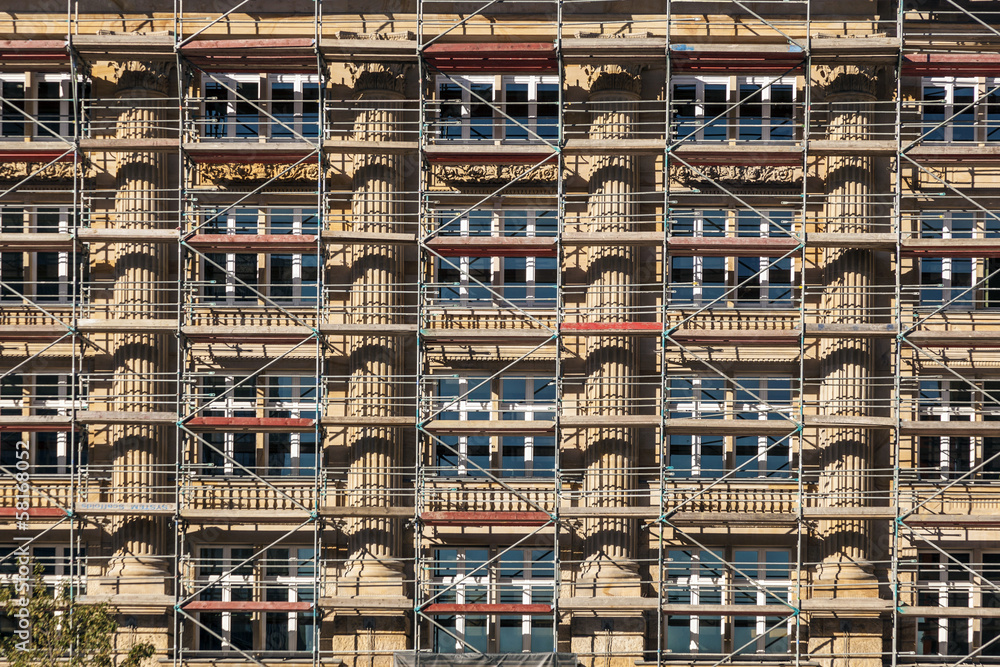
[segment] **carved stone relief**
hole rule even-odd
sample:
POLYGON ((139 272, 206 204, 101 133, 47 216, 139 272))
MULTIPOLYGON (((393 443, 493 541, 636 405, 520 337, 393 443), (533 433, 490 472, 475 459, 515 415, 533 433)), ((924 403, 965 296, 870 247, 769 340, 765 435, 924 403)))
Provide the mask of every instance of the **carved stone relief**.
POLYGON ((286 169, 288 165, 259 163, 241 164, 209 164, 200 166, 199 173, 204 184, 227 185, 237 183, 248 183, 265 181, 273 179, 282 184, 295 183, 315 183, 320 175, 316 162, 298 164, 279 177, 275 178, 286 169))
POLYGON ((670 182, 679 185, 690 185, 703 184, 712 181, 743 187, 748 186, 774 186, 786 189, 802 183, 802 171, 801 167, 758 165, 709 165, 698 167, 705 176, 679 165, 672 165, 670 171, 670 182))
POLYGON ((531 169, 531 173, 518 181, 518 185, 547 184, 555 183, 558 173, 557 166, 553 164, 547 164, 536 167, 532 170, 532 165, 488 164, 474 164, 472 165, 435 165, 433 169, 433 176, 436 181, 450 186, 492 186, 507 183, 525 174, 531 169))

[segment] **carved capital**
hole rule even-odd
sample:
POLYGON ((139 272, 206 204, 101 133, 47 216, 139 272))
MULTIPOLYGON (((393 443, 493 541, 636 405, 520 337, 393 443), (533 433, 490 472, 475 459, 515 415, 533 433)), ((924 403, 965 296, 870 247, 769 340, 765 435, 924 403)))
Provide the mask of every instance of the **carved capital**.
POLYGON ((641 92, 641 65, 629 65, 610 64, 599 66, 585 66, 584 71, 591 97, 604 94, 625 94, 638 97, 641 92))
POLYGON ((353 79, 352 85, 358 97, 368 92, 381 93, 392 93, 399 96, 404 95, 407 70, 411 66, 400 63, 372 63, 356 64, 350 63, 347 68, 353 79))
POLYGON ((877 98, 879 81, 884 73, 884 67, 877 65, 845 65, 835 66, 819 65, 813 69, 813 79, 820 88, 828 101, 872 101, 877 98))
POLYGON ((169 62, 133 61, 127 61, 116 64, 114 74, 118 84, 116 94, 121 96, 128 91, 137 90, 146 91, 165 96, 167 95, 169 86, 169 74, 173 64, 169 62))

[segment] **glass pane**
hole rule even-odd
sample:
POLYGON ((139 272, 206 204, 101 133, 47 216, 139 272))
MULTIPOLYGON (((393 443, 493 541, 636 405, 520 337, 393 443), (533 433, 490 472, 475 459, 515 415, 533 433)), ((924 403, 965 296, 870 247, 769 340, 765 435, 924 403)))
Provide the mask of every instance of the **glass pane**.
POLYGON ((739 88, 739 94, 741 102, 739 108, 739 140, 760 141, 763 137, 763 123, 764 109, 762 99, 762 89, 760 85, 754 84, 741 84, 739 88))
POLYGON ((723 84, 705 84, 704 91, 705 108, 704 113, 704 122, 708 125, 703 133, 703 139, 709 141, 724 141, 727 137, 727 86, 723 84))
POLYGON ((257 107, 252 103, 243 99, 254 101, 259 101, 258 83, 242 82, 235 85, 238 96, 235 101, 236 119, 236 137, 250 138, 259 136, 259 123, 257 107))
POLYGON ((293 82, 271 82, 271 114, 275 120, 268 119, 271 126, 271 137, 276 138, 289 138, 293 136, 295 113, 295 95, 293 82))
POLYGON ((0 106, 0 118, 2 118, 2 125, 0 125, 0 135, 7 137, 23 137, 25 128, 24 117, 18 110, 25 110, 24 95, 24 82, 18 82, 4 81, 2 85, 2 96, 7 103, 0 106), (10 107, 14 106, 17 110, 10 107))
POLYGON ((506 104, 504 110, 509 117, 505 119, 505 138, 509 140, 524 140, 529 138, 528 128, 529 122, 528 85, 524 83, 508 83, 506 87, 506 104))
POLYGON ((945 127, 935 127, 944 122, 945 116, 946 88, 939 86, 925 86, 923 90, 923 102, 922 106, 923 114, 923 120, 922 134, 926 134, 925 141, 943 141, 945 137, 945 127))

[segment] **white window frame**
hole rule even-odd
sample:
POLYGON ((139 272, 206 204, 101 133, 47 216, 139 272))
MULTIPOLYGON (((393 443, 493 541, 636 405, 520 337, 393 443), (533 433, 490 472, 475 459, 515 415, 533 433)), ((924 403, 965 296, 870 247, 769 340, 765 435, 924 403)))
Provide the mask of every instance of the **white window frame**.
MULTIPOLYGON (((302 141, 296 135, 281 136, 274 130, 278 123, 274 119, 272 92, 274 84, 292 83, 293 89, 293 121, 284 124, 294 132, 304 136, 304 89, 306 84, 315 84, 321 87, 322 83, 317 74, 307 74, 213 73, 214 79, 203 75, 200 88, 202 100, 200 111, 202 119, 198 134, 204 140, 255 142, 264 140, 277 141, 302 141), (242 137, 237 135, 236 104, 244 101, 235 94, 238 84, 255 83, 258 88, 258 98, 252 101, 256 114, 257 136, 242 137), (225 136, 212 136, 207 129, 213 125, 208 122, 207 107, 211 103, 226 103, 226 110, 223 116, 225 123, 225 136), (207 98, 208 85, 219 85, 223 85, 224 99, 207 98)), ((320 119, 317 114, 317 132, 319 132, 320 119)), ((305 139, 319 140, 318 136, 305 139)))
POLYGON ((695 85, 694 116, 699 129, 682 138, 678 135, 678 140, 709 143, 727 141, 734 141, 752 144, 758 142, 780 141, 784 143, 796 141, 793 115, 792 137, 772 139, 771 132, 773 128, 771 111, 773 106, 771 101, 773 85, 791 86, 793 111, 798 100, 798 84, 795 76, 778 77, 765 75, 732 77, 720 75, 687 75, 671 78, 671 85, 695 85), (761 126, 761 139, 740 139, 742 98, 740 88, 745 84, 760 86, 762 111, 761 126), (705 86, 725 86, 727 114, 715 121, 725 128, 725 138, 705 138, 705 123, 711 121, 715 116, 709 117, 706 111, 705 86))
MULTIPOLYGON (((671 397, 665 411, 672 415, 676 413, 687 413, 686 417, 696 419, 701 418, 706 414, 716 414, 724 416, 727 410, 726 397, 728 390, 724 379, 713 377, 702 377, 697 376, 689 378, 692 383, 692 394, 701 393, 706 380, 721 383, 722 399, 718 401, 704 400, 694 397, 678 402, 671 397)), ((691 461, 690 478, 702 478, 703 436, 699 434, 692 434, 684 437, 690 437, 691 451, 691 461)), ((711 479, 725 474, 726 462, 725 439, 723 436, 722 470, 716 471, 715 476, 705 478, 711 479)), ((668 437, 668 448, 671 443, 668 437)), ((713 438, 721 436, 706 436, 713 438)))
MULTIPOLYGON (((703 142, 712 143, 725 141, 733 135, 732 124, 730 120, 732 112, 732 80, 730 76, 708 75, 672 77, 671 82, 671 96, 672 104, 676 104, 673 93, 678 85, 695 85, 695 98, 692 103, 695 108, 694 121, 699 129, 686 135, 682 138, 679 133, 680 126, 678 124, 678 140, 698 143, 703 142), (721 125, 724 130, 724 137, 719 139, 711 138, 705 139, 705 123, 711 121, 715 116, 707 117, 705 97, 705 86, 725 86, 725 104, 728 112, 714 122, 721 125)), ((671 115, 676 118, 676 107, 671 115)))
MULTIPOLYGON (((722 575, 715 577, 701 574, 703 570, 707 572, 710 566, 706 563, 703 567, 701 562, 703 550, 697 549, 677 548, 670 551, 684 551, 690 554, 688 574, 675 576, 669 573, 664 583, 668 588, 687 589, 690 595, 689 604, 710 606, 712 604, 723 604, 727 579, 725 566, 720 562, 717 566, 723 570, 722 575), (718 598, 716 603, 707 602, 701 599, 710 593, 714 593, 718 598)), ((677 614, 681 616, 688 616, 687 636, 688 640, 688 653, 699 653, 702 645, 702 618, 707 615, 694 614, 677 614)), ((725 651, 726 620, 720 614, 719 641, 721 648, 725 651)), ((669 647, 670 637, 669 614, 664 614, 662 619, 665 642, 669 647)), ((725 560, 723 549, 711 551, 721 561, 725 560)), ((672 557, 668 558, 672 562, 672 557)))
MULTIPOLYGON (((294 253, 263 253, 263 263, 260 253, 240 253, 211 251, 205 255, 224 255, 224 296, 214 297, 207 296, 207 278, 203 282, 202 296, 206 305, 221 306, 260 305, 273 308, 271 301, 280 306, 295 307, 314 307, 319 293, 319 277, 323 268, 321 259, 317 254, 294 253), (249 289, 238 282, 236 278, 237 255, 254 255, 257 281, 248 285, 269 299, 265 301, 252 292, 246 297, 236 296, 239 289, 249 289), (292 260, 292 283, 273 283, 272 258, 277 255, 290 256, 292 260), (317 279, 315 283, 304 282, 304 271, 305 257, 315 258, 317 279), (275 296, 273 287, 290 287, 291 296, 275 296), (316 292, 314 296, 304 296, 304 287, 311 284, 316 292)), ((220 223, 215 224, 213 233, 236 234, 273 234, 272 219, 278 211, 290 213, 292 220, 292 229, 287 233, 294 235, 304 235, 304 219, 319 217, 316 209, 308 207, 283 207, 275 209, 248 208, 231 208, 219 217, 220 223), (238 218, 255 217, 257 222, 251 227, 240 226, 238 218)), ((207 261, 205 256, 199 255, 201 276, 207 276, 210 270, 217 270, 207 261)), ((208 220, 215 215, 212 211, 205 211, 208 220)))
MULTIPOLYGON (((221 590, 221 602, 233 602, 233 590, 238 587, 250 589, 252 599, 255 585, 254 564, 252 560, 243 567, 249 568, 249 572, 245 574, 238 574, 234 571, 230 571, 244 559, 232 557, 233 549, 253 549, 252 547, 236 546, 204 546, 199 547, 196 571, 198 589, 208 583, 218 581, 210 588, 221 590), (201 568, 205 567, 204 562, 206 558, 203 554, 210 549, 217 549, 222 551, 222 559, 220 568, 223 572, 222 576, 203 574, 201 568)), ((232 644, 232 622, 234 613, 248 613, 227 610, 200 612, 204 614, 220 614, 221 622, 222 652, 229 652, 235 650, 232 644)), ((196 631, 196 637, 200 643, 200 631, 196 631)))
MULTIPOLYGON (((921 305, 927 308, 958 311, 989 307, 988 298, 989 290, 994 289, 993 284, 1000 285, 1000 275, 976 287, 977 283, 990 274, 990 262, 988 258, 946 257, 921 257, 918 261, 918 279, 921 287, 920 292, 921 305), (924 283, 924 270, 929 262, 941 262, 941 286, 924 283), (968 267, 971 288, 953 285, 959 268, 968 267), (929 289, 940 289, 942 296, 940 302, 924 298, 929 289), (959 300, 949 304, 944 304, 960 296, 959 300)), ((998 233, 985 227, 994 219, 988 216, 984 219, 977 212, 965 211, 924 211, 915 219, 919 227, 918 235, 923 238, 951 239, 956 238, 988 238, 998 233), (935 226, 940 221, 940 229, 927 229, 928 221, 935 226), (959 230, 955 221, 960 218, 966 223, 959 230)))
MULTIPOLYGON (((737 546, 733 548, 734 556, 736 551, 757 551, 757 578, 743 579, 737 572, 731 572, 735 583, 732 587, 735 604, 738 585, 745 585, 747 589, 753 588, 755 604, 759 606, 777 604, 775 596, 783 598, 786 603, 791 600, 794 588, 791 568, 792 560, 790 551, 786 549, 769 549, 747 548, 737 546), (784 553, 788 559, 788 578, 772 578, 761 574, 767 567, 767 553, 784 553)), ((795 620, 792 615, 786 620, 785 631, 788 642, 788 650, 783 652, 767 651, 767 630, 776 624, 776 617, 755 616, 755 645, 743 650, 743 654, 752 650, 759 654, 781 655, 792 650, 792 640, 795 620)), ((732 647, 734 651, 740 648, 735 639, 735 620, 734 618, 733 643, 732 647)), ((750 593, 746 589, 743 593, 750 593)))
MULTIPOLYGON (((293 90, 293 122, 285 123, 295 133, 305 136, 304 131, 304 89, 307 84, 314 84, 321 87, 322 85, 318 75, 302 73, 267 74, 266 85, 267 110, 272 116, 276 116, 274 109, 273 88, 275 84, 292 84, 293 90)), ((267 123, 267 137, 273 141, 301 141, 293 134, 289 136, 277 136, 275 130, 277 126, 275 121, 265 116, 261 119, 267 123)), ((315 140, 319 139, 321 108, 318 107, 316 125, 317 136, 306 138, 315 140)), ((319 97, 315 102, 319 106, 319 97)))
MULTIPOLYGON (((487 603, 500 603, 501 590, 508 591, 521 589, 521 604, 531 604, 533 599, 533 589, 547 589, 554 594, 555 578, 533 577, 534 560, 532 552, 544 549, 491 549, 487 547, 460 547, 441 547, 442 550, 456 549, 456 562, 447 564, 457 572, 451 576, 433 576, 430 581, 432 591, 444 586, 452 586, 456 604, 467 604, 467 590, 474 586, 485 592, 487 603), (500 577, 505 565, 501 552, 521 555, 515 562, 521 563, 523 572, 520 577, 500 577), (469 562, 465 555, 470 550, 485 551, 487 560, 494 559, 492 563, 476 570, 483 562, 469 562)), ((477 613, 470 616, 486 616, 487 651, 494 652, 499 650, 499 616, 514 616, 515 614, 486 615, 477 613)), ((531 651, 532 615, 521 615, 522 652, 531 651)), ((455 617, 454 634, 464 640, 466 635, 466 614, 457 613, 455 617)), ((447 638, 448 643, 454 642, 453 646, 435 648, 438 652, 461 654, 466 652, 465 647, 460 641, 447 638)), ((553 553, 553 559, 542 567, 554 574, 555 560, 553 553)))
MULTIPOLYGON (((500 412, 498 419, 506 420, 509 414, 516 415, 516 420, 533 421, 546 421, 555 419, 556 404, 554 400, 551 404, 533 401, 534 384, 537 379, 549 379, 554 384, 556 379, 539 376, 508 376, 500 375, 497 380, 499 390, 498 407, 500 412), (504 395, 504 387, 508 381, 524 383, 526 401, 509 401, 504 395)), ((505 470, 508 464, 503 458, 504 438, 519 438, 523 440, 524 460, 524 468, 521 477, 536 477, 535 460, 536 437, 554 437, 546 436, 522 435, 524 436, 500 436, 499 452, 500 456, 500 469, 505 470)), ((541 470, 537 473, 550 477, 554 474, 554 470, 541 470)))
MULTIPOLYGON (((745 415, 756 413, 756 420, 767 421, 774 413, 790 420, 794 413, 795 378, 781 375, 765 376, 748 376, 736 375, 735 381, 757 396, 760 400, 750 399, 751 402, 736 402, 734 408, 736 413, 745 415), (778 403, 771 399, 776 394, 783 394, 787 391, 789 403, 778 403), (780 383, 788 385, 782 387, 780 383)), ((751 463, 743 467, 741 471, 756 471, 759 477, 767 477, 773 472, 768 469, 768 457, 773 453, 771 436, 758 435, 757 440, 757 453, 756 464, 751 463)), ((791 454, 791 440, 787 437, 781 437, 791 454)), ((734 401, 736 392, 740 391, 740 387, 734 385, 734 401)), ((736 443, 734 438, 734 457, 736 443)))
MULTIPOLYGON (((263 381, 266 389, 265 404, 265 417, 276 411, 288 412, 290 418, 317 418, 319 401, 317 395, 311 399, 302 397, 308 391, 319 392, 315 376, 283 374, 259 376, 263 381), (291 380, 291 398, 271 399, 271 387, 282 386, 274 383, 280 378, 291 380)), ((296 431, 288 432, 289 439, 290 465, 288 474, 280 477, 293 477, 311 475, 315 472, 314 466, 302 466, 301 458, 304 433, 296 431)), ((264 460, 268 463, 266 467, 270 476, 271 433, 265 437, 264 460)), ((319 452, 319 443, 315 441, 315 432, 313 432, 314 459, 318 460, 319 452)))
POLYGON ((26 128, 26 135, 32 137, 36 140, 55 141, 62 139, 70 139, 74 138, 73 93, 71 88, 72 78, 70 74, 58 73, 32 72, 30 78, 22 73, 0 73, 0 83, 20 83, 24 85, 24 110, 27 115, 23 116, 4 102, 0 111, 0 120, 8 113, 12 122, 23 122, 26 128), (38 105, 41 100, 38 83, 58 83, 59 97, 54 100, 46 100, 58 103, 58 119, 52 128, 56 136, 41 127, 42 122, 39 118, 38 105))
MULTIPOLYGON (((77 552, 77 560, 84 562, 76 569, 80 573, 74 576, 72 564, 74 547, 54 545, 42 543, 26 545, 28 556, 33 563, 51 566, 55 573, 42 575, 42 580, 45 585, 52 588, 56 596, 60 595, 62 588, 67 585, 71 585, 79 594, 86 591, 87 582, 86 553, 85 546, 77 552), (42 563, 36 552, 40 549, 54 549, 53 563, 42 563)), ((7 544, 0 548, 0 555, 6 555, 11 552, 16 552, 4 561, 4 567, 17 569, 18 550, 21 545, 7 544)), ((17 578, 16 574, 0 575, 0 585, 13 585, 17 578)), ((63 614, 62 610, 55 610, 56 615, 63 614)))
POLYGON ((943 133, 942 139, 933 139, 926 137, 921 141, 937 143, 974 143, 981 140, 981 127, 984 114, 985 99, 980 99, 991 86, 984 90, 980 84, 981 79, 977 77, 946 77, 925 77, 921 79, 921 118, 920 132, 921 136, 931 131, 931 127, 928 121, 923 120, 929 102, 925 96, 927 87, 942 87, 945 92, 945 100, 943 106, 943 116, 946 120, 945 124, 936 130, 943 133), (954 138, 954 127, 953 122, 948 121, 959 109, 964 108, 964 104, 957 106, 954 101, 956 88, 966 88, 970 86, 973 90, 973 97, 977 100, 972 107, 973 118, 972 139, 959 141, 954 138))
MULTIPOLYGON (((976 417, 976 405, 954 405, 952 397, 958 388, 967 388, 974 404, 976 400, 976 392, 963 381, 957 380, 942 379, 918 381, 918 392, 925 391, 919 386, 924 382, 939 382, 940 399, 926 401, 918 394, 917 410, 919 421, 939 421, 943 422, 960 421, 973 421, 976 417)), ((969 443, 968 459, 971 467, 976 465, 977 438, 969 436, 953 436, 946 434, 917 437, 918 449, 916 465, 920 468, 920 451, 930 442, 937 438, 940 464, 937 473, 931 470, 920 470, 922 479, 939 478, 943 480, 962 475, 967 471, 953 469, 951 444, 954 437, 967 439, 969 443)))
MULTIPOLYGON (((254 387, 254 398, 237 397, 233 387, 248 376, 245 375, 217 374, 204 378, 224 379, 225 385, 223 391, 227 392, 223 398, 212 403, 202 414, 206 416, 213 416, 234 417, 236 412, 252 412, 257 413, 259 390, 258 384, 260 376, 249 386, 254 387)), ((236 459, 235 444, 236 432, 224 432, 222 446, 225 457, 222 462, 223 471, 221 476, 244 476, 249 474, 235 466, 231 459, 236 459)), ((199 462, 207 462, 208 458, 216 455, 208 449, 206 444, 199 441, 198 446, 201 453, 199 462)), ((206 395, 207 386, 203 381, 198 385, 200 404, 206 404, 213 398, 206 395)), ((246 466, 252 470, 259 466, 246 466)))
POLYGON ((542 143, 546 141, 535 136, 539 129, 537 124, 538 90, 539 85, 559 85, 559 78, 555 75, 478 75, 452 74, 437 76, 435 82, 438 122, 435 134, 436 141, 450 143, 508 142, 519 143, 542 143), (527 138, 507 138, 507 125, 514 122, 507 117, 507 89, 509 84, 527 85, 528 99, 528 119, 526 123, 522 123, 527 130, 527 138), (462 136, 454 138, 444 137, 440 110, 444 102, 440 94, 442 87, 447 84, 457 85, 461 91, 461 100, 455 102, 461 106, 460 126, 462 136), (472 136, 471 114, 473 105, 486 103, 492 110, 491 137, 477 138, 472 136), (485 103, 473 98, 470 90, 473 85, 489 85, 491 89, 491 96, 485 103))
POLYGON ((773 141, 790 142, 795 140, 794 108, 797 101, 797 86, 795 77, 789 76, 784 77, 764 76, 742 76, 737 78, 735 91, 736 98, 733 102, 739 102, 742 98, 740 87, 745 84, 760 86, 761 90, 762 120, 761 139, 740 139, 742 103, 736 106, 735 139, 746 142, 768 142, 773 141), (773 139, 771 135, 774 128, 772 113, 772 94, 775 86, 790 86, 792 94, 791 104, 793 108, 793 116, 791 128, 792 138, 781 138, 773 139))
MULTIPOLYGON (((949 594, 958 592, 967 594, 969 608, 974 606, 976 590, 975 577, 972 573, 968 573, 968 580, 949 581, 948 571, 949 567, 960 568, 957 564, 935 550, 929 554, 937 558, 937 565, 933 566, 918 560, 917 597, 918 606, 920 592, 936 595, 938 607, 950 608, 949 594), (936 566, 938 577, 923 578, 926 570, 936 566)), ((948 645, 948 632, 950 623, 965 623, 967 627, 967 640, 970 650, 975 646, 973 618, 940 617, 938 618, 921 618, 917 620, 937 624, 937 639, 939 647, 948 645)), ((973 568, 971 551, 962 551, 970 557, 967 567, 973 568)), ((916 655, 936 655, 923 653, 922 647, 916 645, 916 655)), ((929 553, 922 551, 921 555, 929 553)))
MULTIPOLYGON (((493 393, 489 376, 483 376, 460 374, 457 378, 453 376, 431 376, 432 386, 428 387, 432 394, 430 402, 432 411, 437 414, 439 420, 442 413, 456 413, 460 422, 470 420, 470 413, 485 412, 489 418, 494 414, 493 405, 493 393), (437 396, 439 380, 456 379, 459 385, 457 398, 437 396), (478 387, 482 383, 491 396, 485 400, 471 400, 467 394, 478 387)), ((457 435, 454 448, 458 453, 457 465, 454 471, 439 470, 438 474, 464 476, 485 474, 470 465, 468 435, 457 435)), ((485 468, 489 472, 492 467, 492 452, 485 468)), ((435 468, 444 468, 439 466, 435 459, 435 468)))
MULTIPOLYGON (((302 552, 313 552, 311 547, 289 546, 285 547, 273 547, 265 553, 262 580, 263 597, 267 599, 267 590, 285 589, 287 593, 285 602, 313 601, 309 599, 303 600, 303 592, 308 591, 306 598, 312 598, 314 579, 313 575, 300 575, 297 570, 305 559, 301 558, 302 552), (271 555, 276 549, 287 549, 289 553, 287 567, 289 575, 270 575, 269 569, 276 560, 271 555)), ((268 612, 262 614, 264 646, 260 650, 270 650, 267 645, 267 614, 281 614, 287 616, 286 633, 287 652, 305 651, 309 649, 299 649, 294 647, 297 636, 300 612, 268 612)), ((311 568, 317 567, 314 553, 309 558, 311 568)))

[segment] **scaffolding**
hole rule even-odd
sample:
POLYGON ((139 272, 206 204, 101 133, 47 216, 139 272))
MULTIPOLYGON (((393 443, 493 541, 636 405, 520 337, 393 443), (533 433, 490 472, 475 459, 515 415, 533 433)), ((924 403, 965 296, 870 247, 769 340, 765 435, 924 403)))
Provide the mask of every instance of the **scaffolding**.
POLYGON ((842 15, 809 0, 776 3, 667 0, 654 12, 622 0, 417 0, 408 13, 375 17, 317 2, 277 12, 252 0, 206 15, 177 1, 162 15, 89 16, 70 4, 58 28, 4 29, 0 64, 0 287, 1 569, 24 547, 81 603, 111 601, 125 614, 170 618, 157 632, 175 666, 234 659, 251 664, 372 664, 496 653, 556 654, 555 660, 615 664, 965 664, 998 656, 994 481, 1000 476, 1000 377, 994 373, 1000 279, 996 177, 1000 125, 1000 16, 983 2, 922 2, 842 15))

